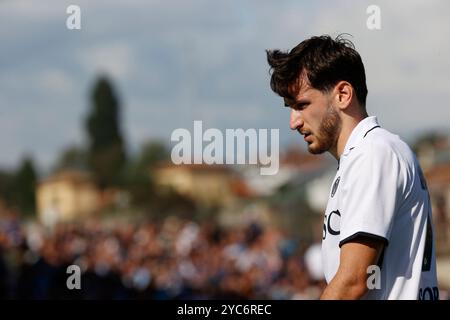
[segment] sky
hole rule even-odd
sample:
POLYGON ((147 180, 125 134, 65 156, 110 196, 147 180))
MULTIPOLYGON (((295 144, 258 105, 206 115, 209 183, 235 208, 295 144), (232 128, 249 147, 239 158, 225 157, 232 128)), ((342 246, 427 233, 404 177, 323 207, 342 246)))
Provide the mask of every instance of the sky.
POLYGON ((269 89, 270 76, 265 53, 266 48, 288 50, 312 35, 349 33, 365 65, 369 92, 367 104, 369 113, 377 116, 383 126, 410 141, 421 134, 435 130, 449 132, 450 108, 450 43, 447 38, 450 31, 450 1, 415 1, 345 1, 191 0, 130 0, 126 1, 58 0, 0 0, 0 9, 0 168, 14 168, 25 154, 31 154, 40 168, 49 168, 67 146, 84 143, 86 139, 83 122, 89 111, 91 87, 98 75, 105 74, 110 78, 120 98, 123 119, 122 131, 132 153, 147 139, 158 139, 171 147, 170 134, 177 128, 193 129, 193 120, 203 120, 203 128, 279 128, 281 145, 303 144, 301 137, 289 128, 289 110, 283 107, 282 100, 269 89), (81 10, 81 30, 69 30, 66 26, 67 6, 77 4, 81 10), (381 30, 368 30, 366 23, 370 15, 366 11, 370 4, 380 7, 381 30))

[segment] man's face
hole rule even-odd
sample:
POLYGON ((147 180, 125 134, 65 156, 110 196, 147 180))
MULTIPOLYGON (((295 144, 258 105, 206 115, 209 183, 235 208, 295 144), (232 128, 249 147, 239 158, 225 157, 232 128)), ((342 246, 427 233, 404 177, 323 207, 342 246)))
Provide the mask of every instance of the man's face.
POLYGON ((311 154, 319 154, 328 151, 332 148, 336 147, 338 137, 341 130, 341 120, 338 114, 333 108, 330 95, 322 92, 307 85, 302 85, 296 94, 294 100, 285 99, 285 105, 291 108, 290 123, 291 130, 296 130, 304 136, 304 140, 308 143, 308 149, 311 154))

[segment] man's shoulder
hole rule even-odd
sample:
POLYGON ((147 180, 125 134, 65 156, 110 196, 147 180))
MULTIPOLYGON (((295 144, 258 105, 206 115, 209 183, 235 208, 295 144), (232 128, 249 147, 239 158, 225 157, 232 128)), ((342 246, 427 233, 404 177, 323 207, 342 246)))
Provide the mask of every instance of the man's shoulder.
POLYGON ((372 131, 359 142, 349 155, 349 159, 348 160, 349 164, 361 161, 366 162, 371 162, 375 161, 381 163, 385 162, 400 163, 404 165, 411 166, 415 164, 415 157, 413 152, 407 143, 401 139, 398 135, 392 133, 385 129, 380 127, 372 131))
POLYGON ((355 149, 356 153, 366 153, 372 156, 381 156, 392 155, 397 157, 401 156, 403 158, 412 156, 412 151, 408 144, 399 136, 385 129, 380 127, 370 133, 360 141, 359 145, 355 149))

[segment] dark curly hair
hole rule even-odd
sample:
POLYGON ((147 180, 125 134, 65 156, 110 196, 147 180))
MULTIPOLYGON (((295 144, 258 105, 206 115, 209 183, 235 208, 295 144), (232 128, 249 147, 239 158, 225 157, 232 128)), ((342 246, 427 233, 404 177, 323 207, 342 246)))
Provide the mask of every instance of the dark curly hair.
POLYGON ((302 75, 306 76, 312 88, 325 92, 329 91, 340 81, 347 81, 352 85, 356 93, 357 100, 362 107, 365 107, 366 99, 368 91, 366 84, 365 70, 361 57, 350 40, 345 39, 340 34, 335 40, 326 34, 322 36, 315 36, 303 41, 295 47, 290 52, 283 52, 279 50, 266 50, 268 62, 271 68, 272 74, 270 83, 272 90, 281 96, 291 99, 293 98, 289 88, 292 84, 297 84, 302 75))

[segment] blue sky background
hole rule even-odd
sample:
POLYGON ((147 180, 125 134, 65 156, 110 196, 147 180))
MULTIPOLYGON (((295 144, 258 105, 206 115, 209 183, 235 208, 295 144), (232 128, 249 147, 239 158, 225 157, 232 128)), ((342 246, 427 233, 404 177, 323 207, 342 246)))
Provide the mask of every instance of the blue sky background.
POLYGON ((288 128, 289 111, 282 107, 282 101, 270 91, 265 49, 272 48, 289 49, 311 35, 349 33, 365 63, 369 89, 368 106, 369 113, 378 116, 382 125, 410 141, 419 134, 435 129, 449 131, 450 109, 450 42, 448 42, 450 1, 280 1, 144 0, 113 1, 71 0, 1 0, 0 8, 0 167, 14 167, 25 153, 31 153, 41 168, 49 167, 66 146, 84 142, 83 120, 88 111, 90 88, 98 73, 106 73, 111 77, 121 99, 123 114, 123 131, 130 147, 134 151, 146 139, 159 138, 170 147, 170 135, 175 128, 193 128, 193 120, 204 120, 204 128, 279 128, 282 145, 293 143, 303 144, 302 139, 288 128), (66 9, 71 3, 81 6, 81 30, 67 30, 66 25, 66 9), (366 29, 367 7, 376 3, 381 9, 381 30, 373 31, 366 29))

